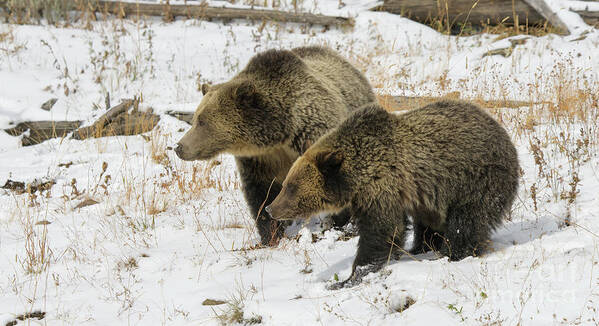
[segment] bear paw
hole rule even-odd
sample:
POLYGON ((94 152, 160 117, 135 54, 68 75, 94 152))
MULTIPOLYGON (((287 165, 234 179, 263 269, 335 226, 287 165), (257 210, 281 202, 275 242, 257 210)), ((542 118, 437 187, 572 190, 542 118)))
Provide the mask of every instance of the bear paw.
POLYGON ((377 272, 383 268, 383 264, 367 264, 369 265, 356 266, 352 274, 347 280, 331 284, 326 287, 329 290, 337 290, 343 288, 350 288, 360 284, 365 276, 372 272, 373 273, 377 272))

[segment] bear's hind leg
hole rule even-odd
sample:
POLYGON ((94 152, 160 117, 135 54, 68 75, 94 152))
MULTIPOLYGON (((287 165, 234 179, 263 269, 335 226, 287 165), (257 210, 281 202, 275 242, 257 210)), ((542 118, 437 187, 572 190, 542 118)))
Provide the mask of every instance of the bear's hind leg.
POLYGON ((476 193, 481 194, 480 198, 457 207, 450 207, 447 215, 445 232, 446 240, 442 252, 453 260, 459 260, 470 255, 479 255, 489 247, 490 235, 502 222, 505 215, 510 209, 516 195, 518 184, 517 172, 498 169, 489 169, 486 176, 486 182, 480 182, 480 188, 476 193))
POLYGON ((481 204, 462 205, 457 208, 449 209, 446 223, 445 236, 444 242, 440 251, 443 255, 447 256, 453 261, 457 261, 469 256, 479 256, 487 247, 489 242, 491 231, 497 226, 492 222, 501 218, 501 212, 488 207, 481 207, 481 204))

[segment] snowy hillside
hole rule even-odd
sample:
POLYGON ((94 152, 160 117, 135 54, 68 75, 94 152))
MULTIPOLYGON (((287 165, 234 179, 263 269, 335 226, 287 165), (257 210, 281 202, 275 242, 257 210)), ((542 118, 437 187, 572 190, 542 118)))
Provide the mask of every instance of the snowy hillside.
POLYGON ((337 10, 338 1, 302 2, 308 10, 355 17, 354 29, 322 28, 291 24, 178 20, 167 24, 156 18, 139 21, 112 19, 93 23, 89 29, 0 23, 0 129, 26 120, 82 120, 89 125, 102 114, 107 93, 115 104, 123 98, 142 97, 141 107, 162 115, 157 128, 143 135, 111 137, 84 140, 56 139, 23 148, 19 139, 0 130, 0 187, 9 180, 27 183, 54 180, 51 189, 29 193, 0 188, 0 325, 78 325, 217 325, 221 324, 308 325, 563 325, 597 325, 599 320, 599 30, 582 26, 573 35, 532 37, 483 34, 465 37, 445 36, 428 27, 391 14, 367 11, 374 2, 345 1, 346 7, 337 10), (519 193, 507 222, 493 235, 493 251, 454 263, 432 253, 394 260, 381 272, 369 275, 359 287, 329 291, 325 286, 349 276, 358 238, 348 238, 340 231, 320 231, 318 219, 306 227, 296 226, 277 247, 255 249, 258 236, 242 195, 233 157, 225 155, 209 162, 183 162, 170 149, 190 126, 164 113, 170 110, 193 111, 202 98, 199 83, 228 81, 255 53, 272 48, 289 48, 307 44, 324 44, 334 48, 364 72, 380 95, 431 96, 460 93, 463 98, 527 101, 531 104, 520 107, 492 107, 487 109, 504 125, 518 148, 523 173, 519 193), (489 55, 489 51, 510 47, 510 56, 489 55), (39 107, 51 97, 58 100, 49 112, 39 107))

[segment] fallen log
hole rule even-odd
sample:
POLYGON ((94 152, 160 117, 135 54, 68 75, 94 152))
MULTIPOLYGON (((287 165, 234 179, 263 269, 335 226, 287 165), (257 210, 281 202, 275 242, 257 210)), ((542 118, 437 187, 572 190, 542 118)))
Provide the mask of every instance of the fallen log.
POLYGON ((541 15, 553 26, 557 28, 565 33, 569 33, 569 29, 565 23, 548 5, 545 0, 522 0, 533 8, 541 15))
POLYGON ((94 123, 90 126, 79 128, 73 132, 73 139, 81 140, 89 138, 95 138, 122 135, 132 135, 144 133, 152 130, 157 124, 161 117, 150 112, 141 112, 136 109, 139 104, 139 99, 128 99, 110 109, 104 114, 94 123), (131 107, 133 107, 132 112, 128 112, 131 107))
MULTIPOLYGON (((140 17, 147 16, 160 16, 169 21, 177 16, 207 20, 227 20, 239 19, 257 21, 268 21, 302 23, 326 26, 337 26, 342 27, 353 26, 353 19, 345 17, 329 16, 307 13, 296 13, 274 10, 246 8, 212 7, 202 4, 183 4, 153 3, 119 1, 97 0, 87 0, 69 9, 99 13, 113 14, 119 17, 136 16, 140 17)), ((6 0, 0 0, 0 14, 4 9, 9 15, 14 12, 26 12, 31 9, 26 1, 10 2, 6 0)), ((40 9, 38 15, 45 15, 44 11, 40 9)))
POLYGON ((599 26, 599 11, 585 11, 575 10, 574 12, 578 14, 582 18, 585 23, 591 26, 599 26))
POLYGON ((145 133, 153 130, 160 120, 160 117, 150 112, 133 112, 119 115, 116 119, 104 127, 103 132, 99 135, 94 137, 118 136, 116 135, 127 136, 145 133))
POLYGON ((134 105, 135 100, 127 99, 115 107, 111 108, 90 126, 85 127, 78 129, 76 133, 73 136, 74 139, 84 139, 90 137, 97 132, 101 133, 101 131, 107 124, 111 123, 114 118, 123 113, 127 111, 130 107, 134 105))
POLYGON ((175 17, 179 16, 209 20, 213 19, 226 20, 241 19, 259 21, 272 21, 283 22, 304 23, 327 26, 349 26, 353 25, 352 20, 346 17, 328 16, 306 13, 293 13, 281 11, 243 8, 215 7, 211 7, 206 5, 175 4, 142 3, 115 1, 97 0, 92 2, 98 4, 92 8, 97 12, 103 12, 112 13, 118 16, 123 17, 132 15, 141 16, 163 16, 166 20, 170 20, 175 17))
POLYGON ((22 122, 16 125, 15 127, 3 130, 8 134, 14 136, 19 136, 23 134, 27 131, 30 132, 22 137, 22 146, 28 146, 38 144, 48 139, 65 137, 69 133, 77 129, 81 125, 82 121, 36 121, 32 122, 22 122))
MULTIPOLYGON (((379 103, 389 111, 406 110, 412 109, 441 100, 448 99, 461 99, 460 92, 454 92, 443 96, 392 96, 384 95, 378 97, 379 103)), ((484 108, 515 108, 524 107, 541 103, 527 101, 507 100, 495 100, 473 99, 463 99, 467 101, 472 102, 484 108)))
MULTIPOLYGON (((425 24, 430 23, 436 20, 440 20, 451 26, 459 27, 468 24, 475 26, 507 24, 508 25, 517 25, 540 26, 545 24, 547 19, 524 0, 444 0, 440 1, 434 0, 384 0, 383 4, 373 10, 384 11, 401 15, 425 24)), ((553 26, 558 28, 561 26, 553 26)))
POLYGON ((29 146, 37 144, 49 139, 65 137, 72 132, 72 138, 79 140, 102 137, 122 135, 132 135, 144 133, 152 130, 160 120, 159 116, 150 112, 141 112, 137 110, 139 102, 136 98, 132 100, 125 100, 118 105, 110 109, 93 123, 91 126, 81 127, 82 121, 43 121, 23 122, 18 124, 14 127, 3 130, 11 136, 22 136, 22 146, 29 146), (133 110, 129 111, 133 106, 133 110))
POLYGON ((166 114, 174 117, 189 124, 191 124, 192 119, 194 114, 193 112, 189 112, 179 111, 169 110, 171 111, 167 111, 166 114))

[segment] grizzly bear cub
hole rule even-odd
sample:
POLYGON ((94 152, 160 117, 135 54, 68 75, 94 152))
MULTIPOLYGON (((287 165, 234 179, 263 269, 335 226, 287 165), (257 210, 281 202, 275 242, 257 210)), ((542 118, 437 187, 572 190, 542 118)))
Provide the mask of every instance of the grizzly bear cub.
MULTIPOLYGON (((282 182, 292 164, 309 146, 328 131, 339 125, 353 110, 376 99, 368 80, 354 67, 331 49, 317 46, 310 46, 284 50, 269 50, 255 55, 243 70, 227 82, 209 87, 205 85, 201 88, 204 96, 195 113, 191 129, 182 137, 174 151, 182 160, 208 160, 221 153, 228 153, 235 156, 244 194, 252 216, 255 218, 262 245, 275 245, 283 233, 280 223, 271 219, 261 208, 270 203, 280 191, 282 182)), ((349 218, 349 212, 345 211, 332 217, 336 224, 343 225, 349 218)))
POLYGON ((407 216, 413 216, 415 236, 414 252, 422 252, 424 246, 439 251, 453 260, 459 260, 467 256, 480 254, 487 244, 492 231, 499 226, 510 209, 518 188, 519 168, 517 152, 506 131, 490 116, 474 105, 459 101, 441 101, 401 114, 390 114, 376 104, 367 105, 355 112, 338 127, 320 139, 295 161, 284 182, 282 190, 267 210, 277 220, 305 218, 322 211, 334 212, 349 206, 357 225, 360 238, 350 278, 337 286, 356 285, 367 272, 378 271, 390 257, 398 257, 404 242, 407 216))

